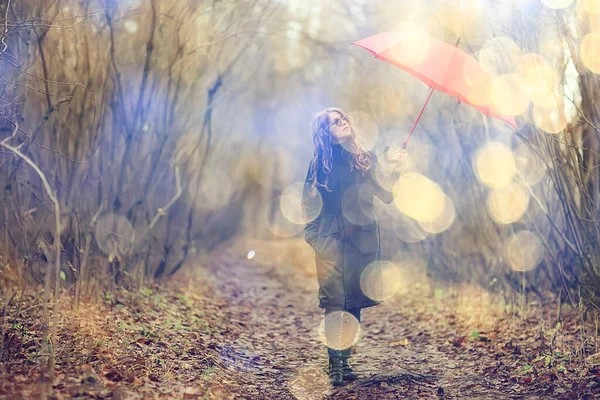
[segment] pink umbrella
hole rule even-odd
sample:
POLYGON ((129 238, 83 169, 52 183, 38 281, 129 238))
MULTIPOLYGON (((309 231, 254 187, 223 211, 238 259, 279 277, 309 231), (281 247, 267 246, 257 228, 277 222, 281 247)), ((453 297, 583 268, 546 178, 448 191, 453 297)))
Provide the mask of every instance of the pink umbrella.
POLYGON ((470 77, 479 76, 486 73, 477 60, 457 47, 460 40, 454 45, 448 43, 423 34, 418 36, 419 43, 408 40, 406 35, 396 31, 390 31, 377 34, 352 43, 371 52, 375 57, 402 69, 415 76, 430 87, 430 92, 417 117, 402 147, 404 150, 434 90, 442 91, 473 107, 485 115, 500 119, 516 129, 517 127, 514 117, 500 113, 493 104, 477 104, 474 100, 474 94, 477 89, 473 81, 469 81, 470 77), (422 52, 418 56, 414 55, 415 51, 422 52))

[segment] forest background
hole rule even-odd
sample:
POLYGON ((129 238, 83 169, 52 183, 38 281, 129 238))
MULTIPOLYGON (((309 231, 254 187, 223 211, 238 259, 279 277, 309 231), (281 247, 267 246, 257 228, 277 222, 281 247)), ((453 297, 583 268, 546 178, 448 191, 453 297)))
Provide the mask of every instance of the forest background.
MULTIPOLYGON (((460 47, 477 58, 489 75, 476 78, 478 102, 495 104, 502 112, 515 116, 520 129, 513 130, 442 93, 434 94, 411 140, 407 166, 395 189, 405 197, 389 207, 378 203, 386 259, 418 266, 437 281, 474 284, 518 302, 526 294, 543 300, 548 293, 580 310, 583 319, 597 318, 600 288, 599 142, 600 1, 431 0, 403 5, 398 2, 360 0, 315 2, 265 0, 191 1, 4 0, 0 4, 0 205, 0 286, 5 311, 17 294, 43 285, 45 326, 48 330, 51 309, 61 296, 72 296, 74 307, 118 288, 133 290, 169 280, 187 264, 201 260, 217 248, 245 237, 285 243, 302 240, 303 220, 297 215, 302 184, 312 153, 310 122, 317 110, 338 105, 353 116, 361 144, 383 158, 383 147, 401 145, 429 91, 417 78, 375 59, 350 43, 378 32, 398 29, 419 39, 419 31, 452 43, 461 38, 460 47)), ((415 54, 422 50, 423 42, 414 41, 415 54)), ((257 252, 257 259, 275 256, 257 252)))

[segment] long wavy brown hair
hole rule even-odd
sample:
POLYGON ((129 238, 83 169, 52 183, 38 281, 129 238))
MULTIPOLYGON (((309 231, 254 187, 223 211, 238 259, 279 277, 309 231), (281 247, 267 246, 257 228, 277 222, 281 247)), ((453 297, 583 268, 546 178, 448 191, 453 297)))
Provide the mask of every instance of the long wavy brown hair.
MULTIPOLYGON (((309 180, 311 183, 311 195, 316 195, 316 187, 319 186, 330 192, 332 192, 328 185, 332 167, 332 134, 330 130, 329 117, 329 113, 336 112, 343 116, 347 115, 341 109, 335 108, 327 108, 317 113, 312 120, 312 135, 314 146, 314 153, 309 174, 309 180), (325 182, 318 182, 317 172, 321 166, 325 174, 325 182)), ((362 149, 356 139, 356 133, 350 119, 351 136, 348 140, 344 142, 343 147, 352 154, 352 159, 350 164, 351 170, 355 168, 363 173, 367 173, 370 169, 372 165, 372 157, 371 153, 362 149)))

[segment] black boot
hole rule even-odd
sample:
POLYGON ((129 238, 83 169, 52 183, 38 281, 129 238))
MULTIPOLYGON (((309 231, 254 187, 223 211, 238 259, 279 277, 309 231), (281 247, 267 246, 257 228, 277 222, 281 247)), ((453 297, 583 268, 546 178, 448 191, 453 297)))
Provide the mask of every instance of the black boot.
POLYGON ((349 364, 349 357, 343 356, 342 358, 343 376, 343 380, 348 381, 353 381, 358 379, 358 375, 352 370, 349 364))
POLYGON ((341 357, 337 356, 330 356, 329 361, 329 377, 330 383, 334 386, 339 386, 343 384, 343 362, 341 357))

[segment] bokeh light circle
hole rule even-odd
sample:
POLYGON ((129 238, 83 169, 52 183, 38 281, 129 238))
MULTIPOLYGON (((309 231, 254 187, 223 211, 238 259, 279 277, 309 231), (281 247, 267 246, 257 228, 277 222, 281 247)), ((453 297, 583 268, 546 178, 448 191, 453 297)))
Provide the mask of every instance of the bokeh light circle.
POLYGON ((554 105, 554 94, 556 83, 556 73, 544 57, 538 54, 526 54, 519 58, 517 68, 517 73, 525 80, 525 91, 530 100, 537 106, 547 107, 554 105))
POLYGON ((505 74, 495 78, 492 84, 492 101, 493 105, 498 112, 505 115, 516 116, 525 112, 529 104, 529 99, 525 91, 526 83, 524 79, 519 74, 505 74))
POLYGON ((375 301, 384 301, 394 296, 402 284, 402 278, 398 266, 388 261, 377 261, 368 265, 366 269, 362 273, 360 279, 360 286, 362 291, 366 296, 375 301))
POLYGON ((396 236, 401 240, 407 243, 416 243, 421 241, 427 238, 430 235, 422 229, 417 221, 402 213, 401 213, 399 217, 393 219, 393 229, 396 236))
POLYGON ((272 234, 278 237, 285 238, 293 237, 300 233, 304 229, 304 225, 298 224, 291 221, 282 213, 280 205, 280 198, 276 198, 271 201, 264 211, 263 216, 264 223, 272 234))
POLYGON ((521 143, 515 150, 514 153, 516 169, 519 176, 525 185, 532 186, 536 184, 545 176, 546 166, 541 158, 535 153, 528 148, 525 144, 521 143))
POLYGON ((592 14, 596 14, 600 13, 600 0, 581 0, 581 4, 585 12, 592 14))
POLYGON ((370 188, 370 185, 362 184, 355 184, 348 187, 342 195, 341 204, 341 208, 345 219, 351 223, 358 226, 365 226, 374 223, 376 219, 374 208, 371 206, 373 199, 373 192, 370 188))
POLYGON ((551 107, 542 107, 534 106, 532 115, 534 124, 546 132, 552 134, 557 134, 563 131, 568 122, 564 112, 564 108, 560 105, 555 103, 555 105, 551 107))
POLYGON ((125 21, 124 26, 126 31, 133 34, 138 32, 139 31, 139 27, 138 23, 135 20, 129 19, 125 21))
POLYGON ((528 208, 529 202, 529 193, 520 185, 514 182, 506 186, 498 189, 492 189, 488 195, 487 204, 487 209, 490 216, 494 221, 500 224, 509 224, 520 220, 528 208))
POLYGON ((320 192, 315 187, 314 196, 310 196, 311 185, 303 182, 297 182, 287 187, 282 193, 280 200, 280 208, 282 213, 292 222, 298 224, 305 224, 314 220, 320 215, 323 203, 320 192), (307 194, 304 198, 304 207, 302 206, 303 194, 307 194))
POLYGON ((600 74, 600 32, 591 32, 586 35, 583 39, 581 43, 580 48, 581 59, 584 65, 592 72, 596 74, 600 74))
MULTIPOLYGON (((372 174, 373 177, 377 182, 381 186, 388 191, 393 192, 394 187, 398 179, 398 175, 394 176, 396 171, 395 165, 386 161, 384 151, 382 150, 376 151, 377 163, 376 167, 372 174)), ((393 155, 396 149, 400 147, 406 134, 402 133, 398 133, 393 139, 389 140, 386 138, 386 143, 389 143, 390 147, 387 153, 389 158, 393 155)), ((407 172, 408 165, 414 163, 411 159, 413 154, 408 153, 402 170, 407 172)))
POLYGON ((514 157, 510 148, 503 144, 498 142, 492 142, 483 146, 478 152, 474 160, 474 171, 479 180, 486 185, 492 188, 500 188, 509 184, 513 179, 516 173, 516 167, 514 157))
POLYGON ((466 97, 469 101, 475 105, 488 105, 492 99, 492 86, 495 78, 488 72, 484 70, 477 64, 466 64, 464 73, 465 77, 465 81, 469 87, 469 91, 466 97))
POLYGON ((480 50, 478 58, 480 64, 485 71, 495 75, 500 75, 514 70, 515 62, 521 56, 521 51, 517 44, 511 39, 507 37, 494 37, 496 38, 489 39, 480 50))
POLYGON ((345 311, 335 311, 326 315, 320 325, 319 330, 319 336, 321 341, 328 347, 335 350, 343 350, 351 347, 359 340, 360 332, 360 323, 353 315, 345 311))
POLYGON ((588 20, 586 22, 590 29, 590 32, 596 32, 596 33, 600 32, 600 13, 583 13, 585 14, 581 16, 581 19, 586 20, 588 20))
POLYGON ((554 9, 564 9, 570 6, 574 1, 575 0, 542 0, 542 2, 546 7, 554 9))
POLYGON ((444 194, 444 202, 443 211, 437 217, 430 221, 419 221, 418 223, 422 230, 428 233, 433 234, 437 234, 447 230, 453 223, 455 219, 456 215, 454 204, 451 198, 444 194))
POLYGON ((432 46, 431 38, 422 28, 413 24, 407 23, 400 29, 395 31, 389 36, 388 51, 393 58, 400 61, 404 64, 409 65, 417 65, 424 61, 428 55, 432 46))
POLYGON ((513 270, 520 271, 529 271, 535 268, 541 261, 543 254, 543 247, 538 237, 532 232, 527 230, 523 230, 512 236, 506 243, 504 251, 506 258, 513 270))
POLYGON ((123 254, 128 248, 134 244, 135 238, 135 232, 129 220, 123 216, 113 213, 106 213, 98 218, 94 232, 94 237, 99 248, 108 255, 113 254, 123 254))
POLYGON ((444 209, 444 194, 439 185, 423 175, 416 173, 409 173, 401 176, 394 188, 394 203, 401 212, 418 221, 431 221, 439 217, 442 213, 444 209))
POLYGON ((206 174, 201 178, 198 195, 195 202, 196 206, 206 209, 217 209, 228 204, 233 193, 233 186, 230 177, 225 171, 217 169, 213 169, 210 174, 206 174))

